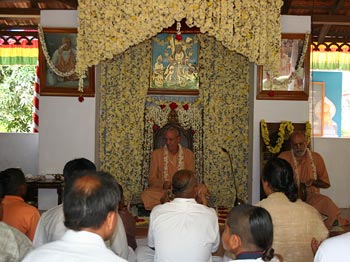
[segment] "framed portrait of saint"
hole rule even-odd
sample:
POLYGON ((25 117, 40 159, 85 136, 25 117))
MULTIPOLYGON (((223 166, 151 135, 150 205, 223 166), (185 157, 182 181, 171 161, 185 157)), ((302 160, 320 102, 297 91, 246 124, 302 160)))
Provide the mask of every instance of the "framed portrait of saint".
POLYGON ((47 96, 94 96, 94 68, 90 68, 87 76, 84 80, 83 92, 78 91, 79 81, 79 77, 75 72, 76 58, 77 52, 76 48, 77 40, 77 29, 73 28, 42 28, 43 35, 40 39, 39 57, 40 85, 40 95, 47 96))
POLYGON ((156 94, 198 94, 199 89, 198 66, 198 62, 199 42, 196 34, 181 34, 181 39, 177 39, 176 34, 166 33, 162 33, 152 38, 152 51, 151 74, 149 93, 156 94))
POLYGON ((280 59, 280 64, 277 76, 273 76, 269 71, 264 70, 263 66, 258 66, 257 76, 257 99, 268 100, 308 100, 309 92, 310 70, 310 45, 305 34, 282 34, 281 38, 280 59))

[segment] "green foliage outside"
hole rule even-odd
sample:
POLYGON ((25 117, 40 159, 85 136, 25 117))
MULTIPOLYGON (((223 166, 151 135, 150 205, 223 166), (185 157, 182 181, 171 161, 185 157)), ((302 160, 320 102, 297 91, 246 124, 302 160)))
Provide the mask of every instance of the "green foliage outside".
POLYGON ((13 66, 0 66, 0 132, 31 132, 34 84, 35 76, 35 66, 11 65, 13 66))

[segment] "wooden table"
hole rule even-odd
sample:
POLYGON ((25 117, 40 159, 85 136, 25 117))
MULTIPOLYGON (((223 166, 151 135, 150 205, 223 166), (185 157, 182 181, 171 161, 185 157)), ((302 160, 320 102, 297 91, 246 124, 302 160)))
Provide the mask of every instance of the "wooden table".
POLYGON ((58 197, 58 204, 62 204, 62 197, 64 185, 64 181, 62 180, 50 179, 47 178, 38 180, 34 179, 28 179, 26 180, 27 184, 27 193, 25 199, 25 201, 37 207, 38 207, 38 189, 43 189, 41 188, 48 189, 56 189, 58 197))

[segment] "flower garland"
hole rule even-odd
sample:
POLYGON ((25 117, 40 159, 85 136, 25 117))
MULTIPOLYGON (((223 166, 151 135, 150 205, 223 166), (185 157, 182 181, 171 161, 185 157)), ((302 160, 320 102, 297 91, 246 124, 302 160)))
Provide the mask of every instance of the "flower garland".
MULTIPOLYGON (((291 121, 281 121, 280 127, 279 128, 278 137, 276 143, 277 144, 273 147, 271 146, 270 141, 269 134, 270 136, 265 120, 261 120, 260 124, 261 128, 262 137, 267 149, 272 153, 275 154, 279 153, 286 137, 290 136, 293 132, 294 131, 294 127, 291 121), (286 130, 287 132, 284 131, 286 130)), ((311 141, 311 125, 309 121, 305 123, 305 134, 307 145, 309 145, 311 141)))
POLYGON ((43 30, 40 24, 39 24, 38 28, 39 38, 44 55, 47 62, 50 67, 55 74, 62 77, 67 77, 72 75, 75 73, 75 69, 72 70, 68 72, 62 72, 54 65, 48 52, 46 44, 44 35, 43 30))
POLYGON ((290 121, 282 121, 280 125, 278 134, 278 138, 274 147, 271 146, 270 142, 269 133, 266 122, 263 120, 261 120, 261 125, 262 137, 267 149, 270 151, 268 152, 275 153, 273 154, 279 153, 281 149, 285 139, 285 136, 290 136, 294 130, 294 127, 290 121), (287 132, 284 131, 286 130, 287 132))
MULTIPOLYGON (((169 153, 166 145, 164 145, 164 177, 165 181, 168 181, 169 174, 168 173, 168 155, 169 153)), ((184 169, 184 161, 183 150, 181 144, 179 144, 179 149, 178 166, 178 170, 180 170, 184 169)))
MULTIPOLYGON (((172 26, 174 20, 179 21, 186 17, 186 24, 191 28, 195 26, 200 28, 201 33, 207 33, 215 38, 231 51, 235 51, 249 58, 249 60, 265 67, 269 71, 277 71, 279 63, 280 39, 281 30, 280 21, 280 9, 283 4, 283 0, 262 0, 258 1, 252 0, 238 1, 234 0, 220 1, 187 0, 167 1, 150 0, 146 1, 132 0, 128 1, 80 0, 78 8, 78 21, 79 27, 77 39, 77 62, 76 69, 81 79, 85 76, 88 68, 125 51, 130 47, 138 44, 162 31, 162 29, 172 26)), ((78 83, 82 85, 82 80, 78 83)))
MULTIPOLYGON (((316 167, 313 160, 312 153, 309 149, 310 148, 306 148, 306 152, 308 155, 310 159, 312 171, 314 181, 318 180, 317 179, 317 172, 316 167)), ((296 178, 297 183, 298 187, 300 184, 300 177, 298 169, 298 167, 296 159, 294 155, 294 152, 292 148, 292 155, 291 153, 293 160, 293 167, 296 178)))
POLYGON ((155 98, 149 97, 148 96, 145 111, 145 123, 144 146, 143 144, 144 152, 144 161, 142 171, 142 176, 144 177, 144 181, 147 181, 148 173, 149 175, 150 154, 153 149, 153 137, 155 132, 166 124, 168 123, 169 114, 172 110, 176 111, 179 124, 185 129, 190 130, 193 136, 193 151, 195 155, 195 165, 196 173, 199 174, 199 181, 202 181, 203 174, 203 170, 201 162, 203 158, 202 137, 203 130, 202 117, 202 106, 199 98, 192 102, 184 101, 180 102, 180 101, 173 102, 155 98))

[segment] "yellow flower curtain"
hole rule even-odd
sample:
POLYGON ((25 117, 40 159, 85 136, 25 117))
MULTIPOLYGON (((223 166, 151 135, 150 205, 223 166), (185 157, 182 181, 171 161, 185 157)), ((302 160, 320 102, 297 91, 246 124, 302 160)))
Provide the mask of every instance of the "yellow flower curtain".
POLYGON ((124 188, 126 199, 130 199, 131 193, 141 191, 141 183, 142 151, 144 126, 143 121, 145 101, 149 84, 150 71, 151 49, 150 41, 146 41, 129 49, 125 52, 117 56, 113 59, 102 63, 100 98, 99 157, 102 170, 110 172, 124 188))
MULTIPOLYGON (((89 66, 96 65, 121 53, 131 46, 135 45, 161 32, 163 28, 170 27, 175 21, 181 21, 184 17, 188 26, 195 26, 200 28, 201 33, 207 33, 223 43, 225 47, 246 56, 252 62, 262 65, 271 72, 276 72, 279 64, 280 41, 280 10, 283 0, 210 0, 206 1, 200 0, 180 0, 176 1, 170 0, 126 0, 79 0, 78 13, 77 60, 76 70, 81 77, 85 75, 89 66)), ((80 83, 82 84, 82 77, 80 83)))
POLYGON ((200 93, 201 100, 203 104, 204 116, 203 130, 204 156, 203 160, 205 181, 216 200, 217 205, 229 206, 233 205, 235 191, 233 176, 236 178, 239 198, 247 200, 248 195, 247 188, 248 166, 248 121, 249 99, 249 85, 248 81, 249 73, 249 64, 248 59, 228 50, 219 42, 212 38, 201 36, 200 41, 201 51, 199 57, 200 68, 199 77, 201 82, 200 93), (233 165, 233 174, 232 174, 228 155, 222 151, 221 146, 229 151, 232 157, 233 165))
MULTIPOLYGON (((200 34, 199 71, 199 79, 201 80, 199 101, 192 103, 188 103, 189 109, 180 108, 179 115, 181 120, 181 114, 190 114, 191 110, 195 110, 188 121, 196 122, 201 115, 196 113, 195 108, 202 108, 204 114, 201 120, 203 147, 203 152, 200 163, 203 174, 201 174, 216 200, 216 204, 228 206, 233 204, 235 192, 233 182, 233 175, 238 180, 239 197, 247 200, 248 152, 248 88, 249 64, 248 59, 226 49, 222 44, 211 37, 200 34), (221 146, 229 150, 232 155, 233 161, 234 174, 232 173, 227 155, 221 150, 221 146)), ((130 200, 132 194, 142 190, 141 180, 143 163, 147 159, 144 155, 144 145, 150 142, 143 139, 153 139, 145 135, 145 131, 151 127, 144 123, 148 110, 153 110, 150 106, 160 107, 156 104, 147 106, 146 100, 151 68, 151 44, 149 39, 141 44, 131 47, 125 52, 106 62, 102 63, 100 104, 101 112, 99 135, 100 142, 99 146, 101 169, 112 173, 124 187, 126 199, 130 200)), ((168 105, 172 100, 161 102, 168 105)), ((156 124, 165 124, 156 120, 156 124)), ((192 126, 194 130, 198 129, 192 126)), ((149 124, 153 126, 153 122, 149 124)))

